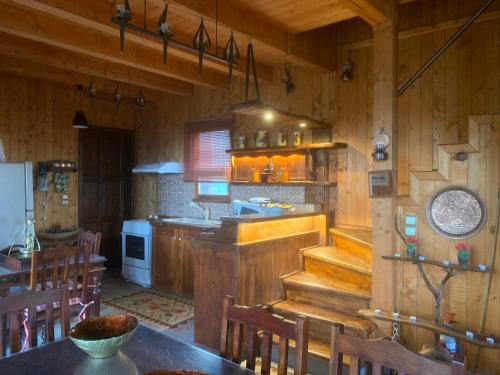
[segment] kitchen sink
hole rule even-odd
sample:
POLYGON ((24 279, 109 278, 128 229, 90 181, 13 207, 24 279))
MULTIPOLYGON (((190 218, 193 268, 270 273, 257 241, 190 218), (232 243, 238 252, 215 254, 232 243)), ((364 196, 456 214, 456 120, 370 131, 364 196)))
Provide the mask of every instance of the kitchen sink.
POLYGON ((161 218, 159 219, 161 222, 182 224, 197 226, 208 227, 220 226, 222 222, 218 220, 208 220, 193 218, 189 218, 181 217, 179 218, 161 218))

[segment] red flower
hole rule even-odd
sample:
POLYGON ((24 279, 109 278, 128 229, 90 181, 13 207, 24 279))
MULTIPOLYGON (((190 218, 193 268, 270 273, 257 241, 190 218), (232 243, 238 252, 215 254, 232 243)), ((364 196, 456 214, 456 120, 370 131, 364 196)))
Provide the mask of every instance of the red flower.
POLYGON ((464 243, 458 243, 456 246, 456 250, 459 251, 469 251, 469 249, 468 249, 466 244, 464 243))
POLYGON ((411 236, 410 236, 406 238, 404 242, 406 244, 411 244, 418 245, 419 242, 418 241, 415 237, 411 236))

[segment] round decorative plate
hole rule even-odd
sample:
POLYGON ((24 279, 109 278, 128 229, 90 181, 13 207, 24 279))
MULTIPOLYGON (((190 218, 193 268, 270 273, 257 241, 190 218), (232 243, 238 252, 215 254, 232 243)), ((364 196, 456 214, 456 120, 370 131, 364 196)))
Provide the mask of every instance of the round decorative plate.
POLYGON ((427 218, 432 228, 445 237, 455 239, 461 239, 470 237, 477 233, 482 229, 486 222, 486 208, 478 195, 474 192, 468 189, 460 187, 449 187, 435 193, 430 200, 427 209, 427 218))

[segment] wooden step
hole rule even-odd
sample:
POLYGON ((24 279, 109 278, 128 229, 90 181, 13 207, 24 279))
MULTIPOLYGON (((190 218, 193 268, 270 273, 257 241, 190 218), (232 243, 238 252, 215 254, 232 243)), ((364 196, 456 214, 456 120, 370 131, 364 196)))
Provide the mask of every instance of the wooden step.
POLYGON ((275 312, 292 320, 296 320, 298 315, 306 316, 310 318, 310 337, 327 343, 330 341, 331 333, 331 328, 334 323, 340 323, 344 325, 345 333, 360 338, 369 338, 374 330, 375 326, 370 320, 366 319, 358 314, 347 314, 335 311, 331 309, 313 306, 288 300, 285 300, 272 305, 275 312))
POLYGON ((371 295, 371 290, 360 287, 353 283, 317 275, 307 271, 303 271, 284 278, 283 282, 285 290, 285 299, 326 308, 332 308, 337 311, 349 313, 355 313, 360 309, 369 306, 371 295))
POLYGON ((372 237, 371 228, 359 226, 338 226, 329 229, 333 240, 333 244, 341 248, 348 250, 354 254, 358 255, 371 262, 372 258, 372 237))
POLYGON ((371 262, 360 256, 351 252, 351 251, 334 246, 322 247, 311 248, 303 252, 304 260, 304 269, 309 272, 326 277, 333 278, 354 283, 366 289, 371 289, 371 262))

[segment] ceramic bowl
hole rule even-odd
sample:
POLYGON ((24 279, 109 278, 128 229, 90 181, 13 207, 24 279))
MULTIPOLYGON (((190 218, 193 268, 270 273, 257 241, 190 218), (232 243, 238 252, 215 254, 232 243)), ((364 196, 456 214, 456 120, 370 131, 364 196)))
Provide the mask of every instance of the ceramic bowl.
POLYGON ((93 358, 106 358, 115 355, 120 349, 132 336, 138 326, 138 322, 136 318, 131 315, 114 315, 104 316, 82 321, 73 327, 69 334, 70 339, 81 349, 93 358))
POLYGON ((207 373, 198 371, 197 370, 177 369, 175 370, 162 369, 158 370, 147 372, 143 375, 208 375, 207 373))

